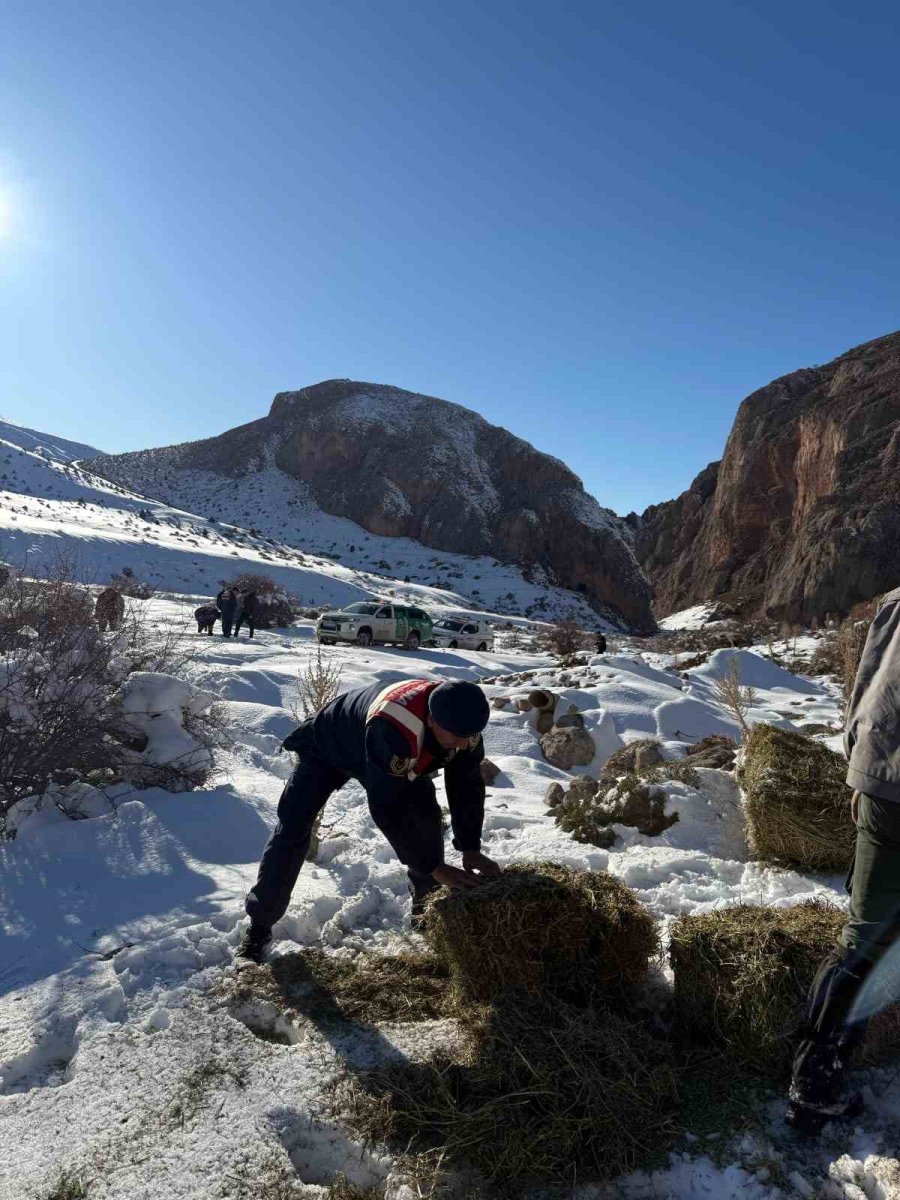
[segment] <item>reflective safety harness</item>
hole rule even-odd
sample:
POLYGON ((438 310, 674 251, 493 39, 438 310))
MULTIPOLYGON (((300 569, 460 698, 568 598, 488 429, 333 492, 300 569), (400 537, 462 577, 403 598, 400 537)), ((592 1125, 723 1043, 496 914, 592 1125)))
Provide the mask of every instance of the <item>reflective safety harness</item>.
POLYGON ((378 694, 368 709, 366 724, 378 718, 385 718, 403 733, 408 749, 408 757, 393 756, 390 765, 391 773, 413 781, 426 774, 435 757, 424 747, 427 728, 428 700, 431 693, 439 684, 425 680, 413 680, 390 684, 378 694))

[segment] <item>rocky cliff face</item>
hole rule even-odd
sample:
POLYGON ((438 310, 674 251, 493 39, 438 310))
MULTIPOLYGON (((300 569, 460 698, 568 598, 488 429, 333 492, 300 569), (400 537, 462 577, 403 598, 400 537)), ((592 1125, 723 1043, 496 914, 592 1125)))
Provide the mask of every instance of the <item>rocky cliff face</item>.
POLYGON ((654 587, 656 612, 660 616, 712 597, 737 593, 755 609, 781 619, 798 620, 846 611, 853 605, 900 584, 900 332, 858 347, 824 366, 799 370, 753 393, 742 402, 720 463, 711 463, 679 498, 627 518, 635 532, 635 553, 654 587))
POLYGON ((554 582, 580 592, 601 610, 605 606, 620 614, 636 632, 650 632, 655 626, 650 607, 650 589, 635 559, 628 524, 586 494, 580 480, 562 463, 459 405, 395 388, 345 380, 336 380, 277 395, 267 417, 210 439, 162 449, 97 458, 91 468, 116 481, 142 488, 151 458, 155 495, 180 473, 200 470, 227 479, 275 469, 307 484, 317 504, 327 513, 348 518, 374 534, 409 537, 436 549, 468 554, 489 554, 502 561, 542 568, 554 582))

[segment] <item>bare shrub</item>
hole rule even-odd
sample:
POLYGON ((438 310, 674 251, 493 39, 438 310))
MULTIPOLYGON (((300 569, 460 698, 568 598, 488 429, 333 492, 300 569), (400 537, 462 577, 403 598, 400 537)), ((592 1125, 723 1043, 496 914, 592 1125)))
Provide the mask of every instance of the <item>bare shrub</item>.
MULTIPOLYGON (((297 674, 297 698, 292 707, 293 718, 300 722, 313 716, 339 694, 342 669, 339 664, 323 656, 321 643, 317 643, 315 658, 310 660, 306 668, 297 674)), ((314 861, 318 852, 320 841, 319 832, 322 816, 321 811, 315 819, 306 861, 314 861)))
POLYGON ((259 629, 288 628, 303 611, 297 598, 289 594, 270 577, 262 573, 244 572, 229 581, 224 581, 223 586, 227 589, 233 589, 239 593, 254 593, 257 601, 255 623, 259 629))
POLYGON ((751 730, 747 720, 748 711, 756 705, 756 693, 752 687, 741 686, 740 671, 737 659, 732 657, 729 662, 726 674, 715 681, 714 690, 717 700, 735 719, 738 724, 744 739, 749 737, 751 730))
MULTIPOLYGON (((118 631, 103 635, 94 624, 92 596, 71 575, 71 564, 57 563, 44 579, 27 578, 21 570, 13 573, 0 591, 0 836, 12 836, 6 820, 13 806, 25 798, 57 793, 79 780, 102 788, 123 780, 184 790, 206 780, 209 773, 209 755, 197 754, 156 767, 141 760, 144 746, 123 709, 120 690, 131 672, 144 669, 172 674, 178 640, 169 633, 158 637, 138 605, 118 631)), ((220 711, 189 716, 189 731, 206 750, 219 743, 224 727, 220 711)))
POLYGON ((295 718, 299 722, 313 716, 339 694, 342 669, 340 665, 323 656, 321 644, 317 643, 316 655, 297 676, 297 699, 292 706, 292 712, 295 718))
POLYGON ((871 617, 847 617, 836 629, 829 629, 821 639, 810 664, 810 673, 818 675, 834 675, 841 687, 846 703, 851 694, 871 622, 871 617))
POLYGON ((555 623, 551 628, 542 635, 542 648, 562 659, 570 659, 580 650, 584 649, 587 645, 586 636, 575 621, 571 619, 565 619, 555 623))

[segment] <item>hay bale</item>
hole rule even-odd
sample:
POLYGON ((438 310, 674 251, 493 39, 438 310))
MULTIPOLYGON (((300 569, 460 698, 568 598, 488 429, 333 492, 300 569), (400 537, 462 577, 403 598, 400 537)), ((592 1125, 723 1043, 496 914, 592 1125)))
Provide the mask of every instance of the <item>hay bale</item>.
POLYGON ((440 1149, 442 1160, 453 1166, 473 1165, 489 1181, 506 1185, 536 1181, 576 1183, 613 1177, 649 1161, 673 1142, 677 1111, 676 1078, 666 1044, 654 1040, 643 1025, 602 1009, 579 1009, 560 1001, 552 1003, 508 992, 491 1007, 477 1012, 470 1026, 468 1046, 461 1059, 437 1056, 426 1063, 384 1070, 369 1079, 369 1086, 379 1095, 361 1132, 417 1149, 440 1149))
POLYGON ((744 905, 681 918, 672 925, 670 957, 674 973, 675 1022, 687 1036, 725 1046, 738 1064, 758 1074, 781 1074, 788 1069, 796 1044, 807 993, 821 962, 833 949, 846 917, 839 909, 815 901, 788 908, 760 907, 744 905))
POLYGON ((848 869, 853 853, 855 830, 850 814, 851 791, 845 783, 846 763, 843 757, 804 735, 764 724, 755 726, 746 744, 744 760, 739 772, 751 848, 758 860, 808 871, 835 871, 848 869))
POLYGON ((438 893, 426 909, 425 934, 437 957, 446 963, 458 995, 465 1001, 489 1001, 507 987, 519 987, 524 991, 577 999, 589 996, 615 997, 645 980, 650 959, 659 953, 658 935, 653 917, 626 885, 605 872, 578 871, 553 863, 538 863, 509 866, 500 878, 483 883, 477 889, 438 893))

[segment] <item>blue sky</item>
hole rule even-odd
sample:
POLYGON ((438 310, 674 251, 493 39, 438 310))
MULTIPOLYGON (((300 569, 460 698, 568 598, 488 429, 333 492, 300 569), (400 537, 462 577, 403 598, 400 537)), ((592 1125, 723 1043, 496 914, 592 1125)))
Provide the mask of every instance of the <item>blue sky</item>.
POLYGON ((741 397, 772 379, 900 327, 898 36, 895 6, 883 3, 607 3, 361 0, 272 2, 0 0, 0 412, 14 420, 113 451, 205 437, 265 414, 275 392, 338 376, 390 383, 461 402, 570 463, 601 502, 623 513, 675 496, 722 449, 741 397))

